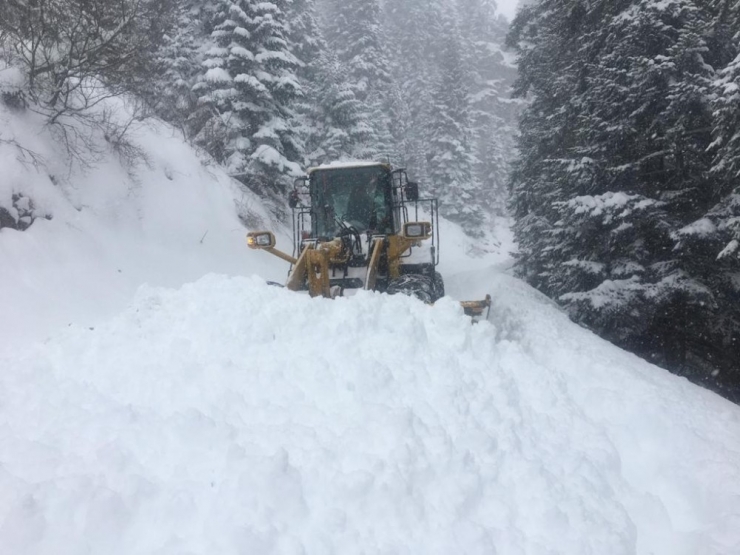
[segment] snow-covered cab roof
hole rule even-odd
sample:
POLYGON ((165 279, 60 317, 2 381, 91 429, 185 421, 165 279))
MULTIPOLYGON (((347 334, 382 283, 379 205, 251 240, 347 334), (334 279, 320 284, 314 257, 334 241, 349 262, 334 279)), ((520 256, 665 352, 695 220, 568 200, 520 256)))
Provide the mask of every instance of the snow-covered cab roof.
POLYGON ((376 166, 385 168, 389 170, 391 169, 391 165, 389 163, 373 161, 351 160, 349 161, 338 161, 309 168, 306 173, 309 175, 316 171, 335 169, 346 169, 364 167, 371 167, 376 166))

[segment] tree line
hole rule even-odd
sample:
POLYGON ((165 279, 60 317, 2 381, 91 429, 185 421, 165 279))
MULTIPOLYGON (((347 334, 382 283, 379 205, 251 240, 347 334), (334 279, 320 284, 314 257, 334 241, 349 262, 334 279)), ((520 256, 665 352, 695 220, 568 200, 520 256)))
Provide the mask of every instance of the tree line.
POLYGON ((521 118, 520 154, 512 174, 512 207, 520 250, 517 266, 519 275, 564 306, 572 318, 610 340, 670 370, 740 400, 740 1, 732 0, 540 0, 523 7, 512 24, 507 43, 518 52, 517 94, 531 99, 521 118))
POLYGON ((507 174, 512 156, 516 105, 507 99, 516 70, 501 51, 508 25, 496 12, 495 0, 266 0, 0 0, 0 42, 5 60, 24 67, 30 101, 48 115, 50 122, 68 130, 78 127, 63 125, 70 118, 90 118, 95 106, 111 95, 132 94, 152 113, 178 127, 189 140, 203 148, 248 187, 266 197, 282 198, 294 177, 303 173, 307 166, 344 158, 387 159, 404 166, 440 198, 444 214, 478 233, 489 215, 503 213, 507 174))

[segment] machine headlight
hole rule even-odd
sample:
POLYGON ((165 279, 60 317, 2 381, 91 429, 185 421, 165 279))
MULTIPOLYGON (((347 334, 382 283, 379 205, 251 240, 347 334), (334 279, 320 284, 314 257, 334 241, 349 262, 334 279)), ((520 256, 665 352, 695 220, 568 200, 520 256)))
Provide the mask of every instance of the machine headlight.
POLYGON ((248 247, 254 249, 273 248, 276 243, 275 238, 273 233, 268 231, 259 231, 257 232, 251 232, 247 234, 247 241, 248 247))
POLYGON ((409 222, 404 225, 404 236, 411 238, 421 238, 430 235, 431 231, 431 224, 428 222, 409 222))

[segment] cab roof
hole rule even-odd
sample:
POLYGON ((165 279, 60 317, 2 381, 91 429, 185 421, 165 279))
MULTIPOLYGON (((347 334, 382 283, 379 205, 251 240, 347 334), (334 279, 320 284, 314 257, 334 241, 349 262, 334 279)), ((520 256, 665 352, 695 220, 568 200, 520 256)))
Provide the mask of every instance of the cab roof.
POLYGON ((339 169, 344 169, 366 167, 371 167, 375 166, 384 168, 390 171, 392 166, 389 163, 373 161, 349 160, 351 161, 338 161, 320 165, 321 166, 312 167, 307 170, 307 174, 310 175, 316 171, 339 169))

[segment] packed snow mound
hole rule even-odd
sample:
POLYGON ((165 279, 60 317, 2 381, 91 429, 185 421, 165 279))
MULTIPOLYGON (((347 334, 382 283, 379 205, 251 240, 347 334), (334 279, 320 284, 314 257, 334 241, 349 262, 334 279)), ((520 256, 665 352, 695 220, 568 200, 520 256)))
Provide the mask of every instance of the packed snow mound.
POLYGON ((448 297, 431 307, 405 297, 362 292, 349 299, 314 299, 265 284, 262 279, 209 276, 178 290, 143 288, 128 311, 95 328, 73 327, 31 350, 0 361, 0 554, 228 554, 235 553, 554 554, 731 554, 740 552, 740 408, 623 352, 570 323, 565 316, 520 282, 493 272, 488 284, 496 300, 491 323, 472 324, 448 297))

